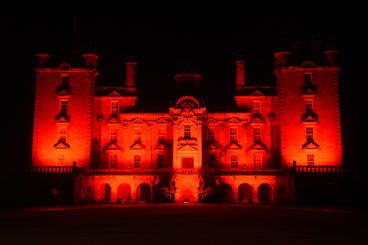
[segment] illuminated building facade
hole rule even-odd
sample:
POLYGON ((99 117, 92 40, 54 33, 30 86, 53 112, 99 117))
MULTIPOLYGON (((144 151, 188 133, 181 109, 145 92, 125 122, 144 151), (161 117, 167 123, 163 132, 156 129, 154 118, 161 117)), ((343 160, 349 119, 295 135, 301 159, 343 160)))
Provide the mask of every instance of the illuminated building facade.
POLYGON ((38 66, 36 70, 36 88, 32 160, 33 167, 50 171, 63 171, 72 165, 82 171, 75 178, 75 201, 82 202, 222 202, 292 202, 294 198, 293 177, 289 170, 297 167, 315 171, 329 171, 342 166, 342 153, 340 119, 338 65, 336 51, 326 51, 324 64, 317 65, 310 60, 291 66, 288 52, 274 53, 275 61, 274 71, 277 79, 277 87, 257 87, 247 86, 244 59, 238 59, 235 63, 235 107, 226 109, 207 108, 194 92, 199 86, 202 75, 190 73, 175 74, 175 81, 180 95, 172 106, 155 111, 147 110, 136 106, 136 61, 126 61, 126 78, 123 87, 95 87, 98 57, 92 53, 83 55, 85 65, 76 69, 65 63, 53 68, 47 65, 48 54, 38 54, 38 66))

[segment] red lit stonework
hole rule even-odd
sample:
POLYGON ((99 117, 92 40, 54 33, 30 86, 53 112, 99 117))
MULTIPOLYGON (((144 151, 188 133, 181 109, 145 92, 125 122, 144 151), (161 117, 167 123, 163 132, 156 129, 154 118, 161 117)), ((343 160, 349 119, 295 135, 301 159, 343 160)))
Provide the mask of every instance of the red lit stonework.
MULTIPOLYGON (((339 68, 336 64, 336 51, 326 51, 326 64, 318 66, 309 60, 295 67, 288 64, 288 52, 275 53, 275 72, 278 83, 277 87, 248 87, 245 77, 246 62, 240 58, 235 62, 236 84, 235 97, 236 107, 225 110, 206 108, 200 99, 188 93, 178 98, 171 107, 154 112, 148 112, 136 106, 136 83, 135 78, 137 62, 127 61, 125 87, 95 87, 96 68, 98 57, 92 54, 84 54, 85 67, 74 68, 65 62, 54 69, 47 66, 48 54, 38 54, 39 66, 36 70, 36 95, 32 159, 34 166, 72 166, 74 162, 82 171, 75 179, 75 200, 83 202, 205 202, 209 201, 242 202, 290 202, 293 198, 292 176, 284 170, 293 167, 294 160, 300 166, 326 166, 337 167, 342 165, 338 79, 339 68)), ((188 73, 175 75, 178 87, 188 84, 199 86, 201 75, 188 73)))

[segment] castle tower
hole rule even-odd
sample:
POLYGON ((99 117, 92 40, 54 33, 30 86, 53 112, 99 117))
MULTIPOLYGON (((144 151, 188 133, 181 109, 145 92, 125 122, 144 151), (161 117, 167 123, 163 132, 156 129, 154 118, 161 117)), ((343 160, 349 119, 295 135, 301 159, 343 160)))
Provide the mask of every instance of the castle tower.
POLYGON ((90 159, 92 112, 95 78, 97 74, 96 66, 98 57, 93 54, 87 54, 83 55, 86 65, 82 68, 74 68, 65 62, 56 68, 48 67, 47 64, 48 54, 38 54, 38 68, 35 69, 36 75, 36 88, 33 137, 32 164, 35 166, 72 166, 74 161, 78 167, 88 167, 90 159))
POLYGON ((281 147, 281 152, 282 162, 289 166, 295 161, 299 165, 322 166, 340 166, 342 163, 342 154, 339 101, 339 78, 338 76, 340 68, 337 64, 337 51, 327 51, 325 54, 326 60, 325 65, 317 65, 310 61, 306 61, 296 67, 289 64, 289 52, 278 52, 274 54, 275 58, 275 72, 278 82, 278 91, 280 102, 281 147))

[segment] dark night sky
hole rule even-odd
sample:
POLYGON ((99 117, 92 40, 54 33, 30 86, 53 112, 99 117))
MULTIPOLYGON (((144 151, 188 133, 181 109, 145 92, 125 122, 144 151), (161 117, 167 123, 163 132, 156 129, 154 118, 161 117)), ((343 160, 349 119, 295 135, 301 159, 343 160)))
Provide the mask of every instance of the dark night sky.
POLYGON ((202 73, 203 85, 207 88, 206 103, 212 105, 230 102, 234 75, 233 63, 235 55, 243 54, 247 62, 246 66, 249 83, 258 84, 270 84, 274 83, 273 70, 273 52, 284 47, 289 48, 299 43, 302 50, 312 44, 322 50, 329 48, 341 51, 341 96, 345 165, 363 178, 365 167, 366 126, 363 117, 367 112, 363 86, 367 83, 365 72, 367 62, 363 54, 367 42, 363 39, 364 21, 356 15, 348 19, 338 13, 320 16, 313 15, 277 16, 279 15, 257 16, 245 12, 244 16, 217 18, 192 16, 184 18, 180 16, 160 18, 129 17, 75 17, 54 17, 39 16, 30 18, 0 17, 2 36, 1 41, 3 60, 2 64, 1 99, 2 108, 1 125, 6 137, 1 137, 2 165, 24 166, 29 164, 31 156, 31 144, 33 116, 34 75, 32 70, 34 66, 34 53, 47 51, 55 62, 69 61, 75 56, 87 51, 97 52, 100 57, 99 68, 101 72, 99 80, 107 84, 122 84, 124 58, 133 54, 138 60, 138 86, 140 93, 141 103, 167 106, 174 88, 174 72, 193 71, 202 73))

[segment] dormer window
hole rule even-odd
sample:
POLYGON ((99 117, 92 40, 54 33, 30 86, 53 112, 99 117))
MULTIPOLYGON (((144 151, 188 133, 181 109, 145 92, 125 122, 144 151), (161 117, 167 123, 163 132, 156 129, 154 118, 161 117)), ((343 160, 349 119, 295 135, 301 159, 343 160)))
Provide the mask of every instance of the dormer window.
POLYGON ((117 101, 111 101, 111 116, 116 118, 117 117, 119 116, 119 102, 117 101))

